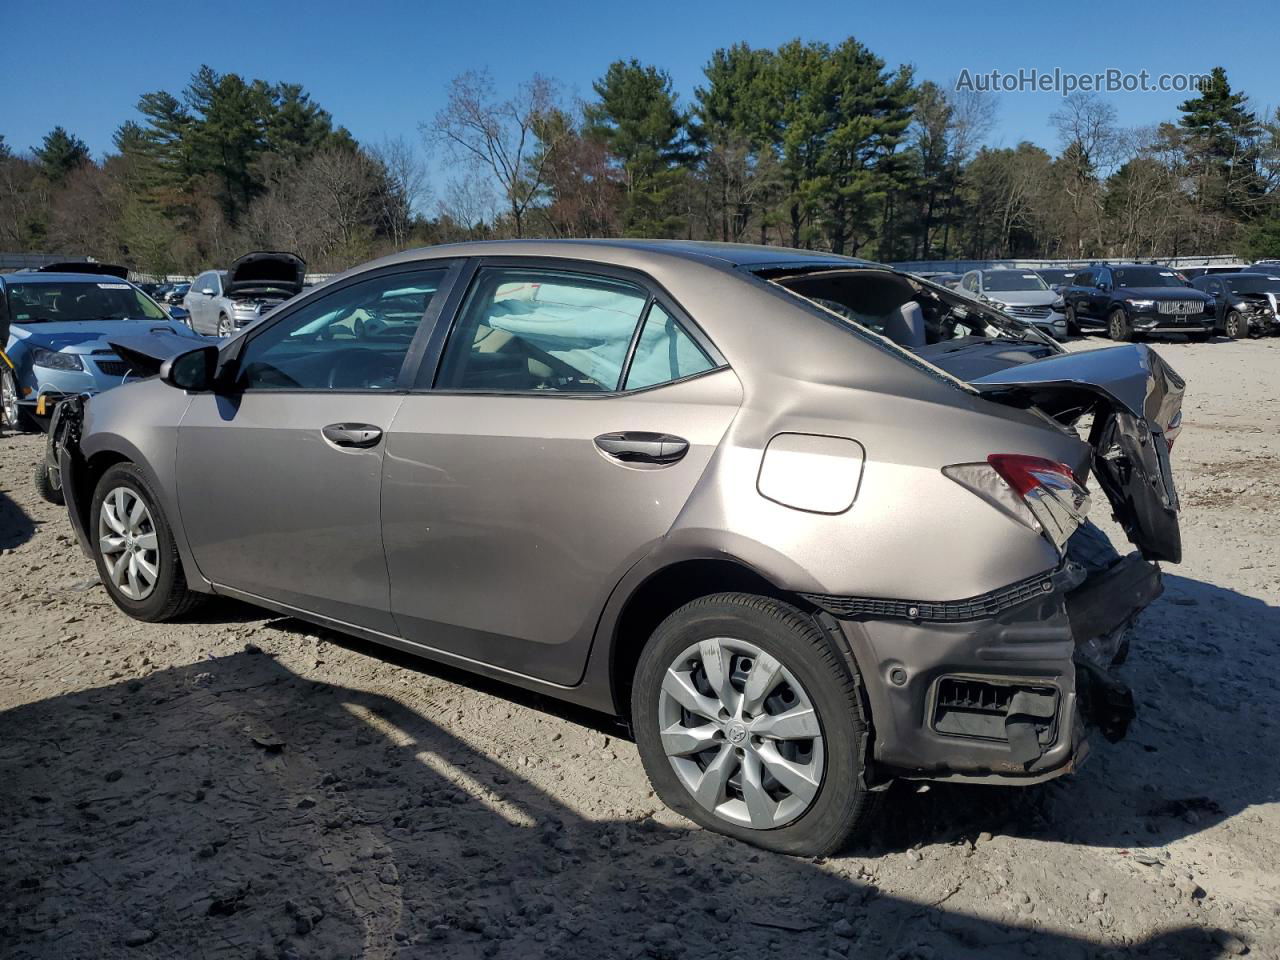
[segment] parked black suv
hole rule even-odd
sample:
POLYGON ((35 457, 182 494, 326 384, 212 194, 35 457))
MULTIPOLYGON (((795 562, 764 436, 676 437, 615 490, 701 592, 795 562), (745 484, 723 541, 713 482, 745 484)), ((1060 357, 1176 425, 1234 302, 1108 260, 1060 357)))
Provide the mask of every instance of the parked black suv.
POLYGON ((1227 337, 1234 339, 1280 332, 1280 270, 1265 272, 1244 272, 1225 275, 1203 275, 1192 282, 1193 287, 1213 297, 1216 303, 1215 329, 1222 331, 1227 337))
POLYGON ((1069 333, 1092 330, 1102 330, 1113 340, 1128 341, 1141 334, 1173 332, 1185 334, 1192 339, 1203 340, 1211 337, 1214 327, 1214 302, 1212 297, 1187 285, 1177 272, 1169 268, 1150 265, 1110 265, 1085 268, 1077 272, 1071 284, 1062 291, 1069 333))

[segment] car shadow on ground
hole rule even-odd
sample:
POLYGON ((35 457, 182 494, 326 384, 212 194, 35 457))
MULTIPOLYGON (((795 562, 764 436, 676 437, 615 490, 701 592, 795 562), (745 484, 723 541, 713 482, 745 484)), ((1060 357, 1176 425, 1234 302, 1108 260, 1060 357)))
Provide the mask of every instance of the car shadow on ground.
POLYGON ((1023 790, 937 784, 918 794, 910 783, 895 784, 894 816, 882 834, 887 849, 905 849, 915 844, 971 838, 983 831, 1072 843, 1127 848, 1157 847, 1207 828, 1254 805, 1280 801, 1280 760, 1275 752, 1273 721, 1280 703, 1274 684, 1280 640, 1280 609, 1257 598, 1192 579, 1165 574, 1165 595, 1143 614, 1133 632, 1128 660, 1117 672, 1134 690, 1138 714, 1125 740, 1112 746, 1093 734, 1094 751, 1076 774, 1023 790))
MULTIPOLYGON (((10 958, 115 957, 492 957, 865 956, 987 958, 995 956, 1094 957, 1098 944, 1036 926, 993 922, 945 908, 954 878, 920 871, 920 900, 902 899, 808 861, 767 854, 711 833, 664 826, 653 820, 587 819, 557 801, 528 777, 488 757, 425 716, 378 695, 301 679, 267 655, 245 652, 39 701, 0 713, 0 808, 5 811, 6 854, 0 862, 0 940, 10 958)), ((1199 958, 1222 955, 1203 929, 1189 924, 1126 946, 1155 957, 1199 958)))
POLYGON ((14 548, 30 540, 35 534, 38 525, 29 515, 4 492, 0 492, 0 550, 14 548))

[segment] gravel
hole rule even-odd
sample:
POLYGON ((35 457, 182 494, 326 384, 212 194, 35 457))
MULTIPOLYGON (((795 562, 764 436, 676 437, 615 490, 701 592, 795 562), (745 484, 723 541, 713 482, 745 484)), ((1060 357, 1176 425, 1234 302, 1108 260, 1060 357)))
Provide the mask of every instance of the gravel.
POLYGON ((1139 716, 1122 744, 1102 743, 1077 774, 1039 787, 1016 790, 938 784, 926 793, 895 787, 869 842, 821 862, 774 856, 696 829, 657 803, 632 745, 610 721, 245 606, 218 601, 182 625, 133 623, 112 607, 59 510, 36 499, 29 476, 42 442, 28 435, 0 440, 0 805, 7 819, 0 842, 0 940, 5 958, 680 957, 1128 957, 1280 956, 1280 683, 1280 340, 1156 345, 1190 385, 1173 464, 1184 502, 1185 563, 1167 568, 1166 595, 1140 619, 1124 674, 1137 693, 1139 716))

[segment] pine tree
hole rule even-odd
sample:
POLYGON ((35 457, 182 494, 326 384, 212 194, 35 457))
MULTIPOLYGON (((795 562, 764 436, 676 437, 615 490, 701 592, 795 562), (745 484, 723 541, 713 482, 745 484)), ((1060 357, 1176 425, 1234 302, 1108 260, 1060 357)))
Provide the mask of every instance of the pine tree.
POLYGON ((90 154, 87 145, 77 137, 71 134, 61 126, 57 126, 44 137, 41 146, 32 150, 44 173, 52 183, 59 184, 74 170, 90 162, 90 154))
POLYGON ((586 107, 587 133, 603 141, 622 166, 627 198, 623 214, 623 233, 634 236, 667 236, 679 230, 683 218, 678 200, 684 169, 692 158, 687 137, 687 115, 679 109, 669 74, 633 60, 614 62, 592 87, 601 100, 586 107))

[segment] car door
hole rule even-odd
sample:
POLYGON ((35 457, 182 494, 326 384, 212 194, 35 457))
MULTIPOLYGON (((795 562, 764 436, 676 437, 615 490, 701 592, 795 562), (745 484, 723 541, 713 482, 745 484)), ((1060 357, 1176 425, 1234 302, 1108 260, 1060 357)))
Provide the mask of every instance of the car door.
POLYGON ((198 278, 192 286, 190 298, 199 309, 198 322, 192 325, 198 332, 210 335, 216 333, 216 302, 220 289, 216 271, 208 271, 198 278))
POLYGON ((177 486, 184 525, 199 572, 218 586, 393 635, 380 518, 380 486, 387 431, 408 387, 406 360, 420 332, 421 321, 374 333, 355 329, 355 319, 387 295, 416 296, 426 312, 446 279, 446 265, 387 270, 348 281, 297 304, 230 345, 224 358, 229 386, 194 396, 177 430, 177 486))
POLYGON ((1224 327, 1227 304, 1224 282, 1219 279, 1205 279, 1198 280, 1193 286, 1198 286, 1200 290, 1213 297, 1215 301, 1214 316, 1214 324, 1215 330, 1220 330, 1224 327))
POLYGON ((1064 299, 1074 310, 1078 319, 1088 316, 1088 293, 1092 283, 1092 271, 1084 270, 1076 273, 1072 279, 1070 285, 1064 293, 1064 299))
POLYGON ((182 304, 187 311, 190 319, 190 325, 194 331, 204 333, 204 324, 203 307, 204 299, 199 292, 204 286, 205 275, 201 274, 192 280, 183 299, 182 304))
POLYGON ((1094 286, 1089 295, 1089 312, 1091 316, 1100 319, 1106 318, 1111 300, 1112 278, 1110 270, 1103 268, 1094 272, 1094 286))
POLYGON ((704 336, 667 296, 642 277, 580 262, 489 262, 474 271, 448 338, 432 344, 417 387, 397 412, 387 439, 382 505, 392 609, 403 637, 430 650, 566 686, 579 681, 600 611, 614 585, 670 530, 741 402, 741 385, 704 336))

